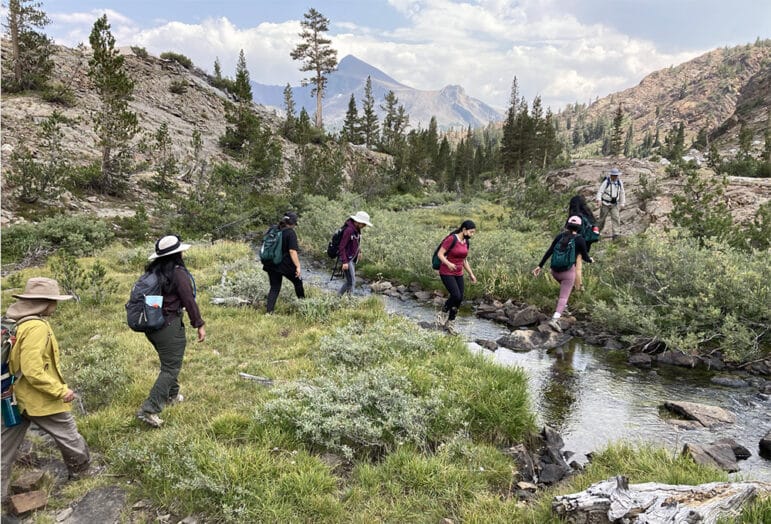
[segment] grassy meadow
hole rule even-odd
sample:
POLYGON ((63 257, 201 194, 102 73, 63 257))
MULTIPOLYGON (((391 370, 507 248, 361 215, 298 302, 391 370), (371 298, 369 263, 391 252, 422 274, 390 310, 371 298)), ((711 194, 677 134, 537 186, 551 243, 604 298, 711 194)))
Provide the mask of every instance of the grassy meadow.
MULTIPOLYGON (((103 298, 93 289, 84 291, 81 303, 63 303, 52 320, 63 354, 65 378, 81 395, 85 412, 75 411, 81 432, 109 466, 109 473, 130 480, 130 501, 148 499, 160 510, 182 517, 192 514, 206 522, 437 522, 446 517, 455 522, 558 523, 549 506, 552 496, 576 491, 616 474, 628 475, 631 482, 698 483, 728 479, 725 473, 696 465, 673 451, 621 443, 596 453, 586 472, 524 504, 514 494, 515 463, 502 451, 536 431, 524 372, 515 368, 504 368, 469 353, 461 339, 425 332, 406 320, 387 315, 377 297, 341 299, 315 288, 306 289, 307 300, 294 300, 290 286, 285 285, 274 315, 263 314, 268 280, 246 243, 219 241, 213 244, 196 242, 184 257, 197 282, 199 303, 207 330, 207 342, 196 344, 193 329, 188 329, 188 347, 180 379, 184 402, 164 410, 162 429, 149 429, 133 416, 158 375, 157 357, 148 340, 126 328, 123 305, 153 246, 126 247, 114 243, 93 257, 77 259, 84 268, 97 263, 106 270, 100 288, 110 290, 103 298), (259 307, 211 304, 214 298, 243 298, 259 307), (271 379, 273 387, 239 377, 239 372, 271 379)), ((399 211, 368 207, 354 200, 337 203, 311 198, 297 230, 305 257, 323 255, 330 233, 342 223, 348 210, 368 209, 376 227, 364 231, 362 273, 439 288, 440 284, 430 266, 430 256, 441 236, 466 218, 475 219, 479 231, 472 242, 471 263, 481 283, 468 289, 471 297, 489 296, 527 301, 549 311, 557 295, 557 285, 548 278, 534 279, 529 273, 547 246, 552 232, 521 231, 512 226, 517 219, 501 205, 485 201, 451 202, 399 211)), ((619 243, 593 250, 599 263, 585 271, 588 292, 576 295, 570 309, 586 311, 615 295, 605 260, 623 253, 619 243)), ((3 302, 8 305, 29 276, 56 276, 49 264, 7 275, 3 280, 3 302)), ((67 484, 62 496, 52 500, 49 509, 65 506, 96 485, 115 482, 112 476, 67 484)), ((767 499, 751 506, 739 522, 771 521, 771 501, 767 499)))

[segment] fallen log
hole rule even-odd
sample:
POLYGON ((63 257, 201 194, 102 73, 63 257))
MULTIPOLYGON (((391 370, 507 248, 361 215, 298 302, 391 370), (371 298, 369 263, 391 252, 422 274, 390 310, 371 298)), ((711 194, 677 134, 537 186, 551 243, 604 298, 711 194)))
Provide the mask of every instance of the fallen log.
POLYGON ((582 492, 554 497, 551 510, 573 524, 610 524, 618 522, 634 524, 670 522, 713 524, 720 518, 737 516, 745 504, 751 502, 761 493, 771 493, 771 483, 759 482, 719 482, 697 485, 671 485, 655 483, 629 484, 627 477, 619 476, 594 484, 582 492))

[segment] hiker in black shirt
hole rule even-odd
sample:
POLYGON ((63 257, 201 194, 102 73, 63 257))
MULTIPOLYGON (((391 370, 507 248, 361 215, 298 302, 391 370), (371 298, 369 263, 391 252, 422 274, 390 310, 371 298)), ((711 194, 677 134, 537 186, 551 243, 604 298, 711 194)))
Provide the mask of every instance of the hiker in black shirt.
POLYGON ((272 313, 281 289, 283 278, 286 278, 292 282, 297 298, 305 298, 298 251, 298 242, 297 235, 294 229, 299 219, 295 212, 289 211, 282 217, 278 225, 282 235, 282 249, 283 257, 279 265, 271 262, 263 262, 263 269, 268 273, 270 288, 267 299, 266 313, 272 313))
MULTIPOLYGON (((544 265, 548 259, 554 255, 555 248, 559 247, 564 249, 572 239, 574 243, 576 260, 579 256, 589 263, 593 261, 587 252, 586 243, 579 233, 581 226, 581 218, 577 216, 572 216, 568 220, 565 230, 557 235, 537 266, 531 271, 535 277, 539 276, 544 265)), ((559 319, 566 308, 569 297, 575 281, 576 266, 575 261, 566 269, 560 270, 551 269, 551 274, 560 284, 560 292, 555 311, 549 323, 550 327, 559 332, 563 331, 559 323, 559 319)))

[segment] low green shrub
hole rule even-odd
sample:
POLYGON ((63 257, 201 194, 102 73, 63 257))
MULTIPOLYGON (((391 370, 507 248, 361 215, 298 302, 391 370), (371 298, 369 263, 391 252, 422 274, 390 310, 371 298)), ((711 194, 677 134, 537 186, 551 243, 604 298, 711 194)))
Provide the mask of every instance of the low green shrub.
POLYGON ((339 453, 348 458, 376 456, 392 451, 402 444, 410 442, 424 449, 429 442, 428 430, 434 417, 443 417, 446 410, 440 390, 428 398, 413 394, 413 387, 402 371, 389 366, 357 370, 339 369, 324 376, 305 381, 291 382, 275 387, 275 397, 258 409, 256 416, 261 424, 276 424, 288 429, 313 448, 339 453))
POLYGON ((129 357, 120 347, 115 338, 108 335, 86 341, 79 345, 76 355, 72 355, 66 361, 67 376, 70 381, 70 387, 77 391, 86 410, 91 411, 110 405, 115 398, 123 395, 131 382, 131 378, 128 372, 129 357))
POLYGON ((169 91, 174 94, 183 94, 187 92, 188 86, 188 82, 184 80, 175 80, 171 82, 169 87, 169 91))
POLYGON ((179 64, 183 66, 184 68, 189 69, 193 68, 194 65, 192 60, 188 57, 183 54, 178 53, 170 51, 166 51, 168 52, 163 52, 158 56, 162 59, 166 60, 170 60, 179 64))
POLYGON ((134 54, 136 56, 140 58, 146 58, 150 55, 149 54, 145 47, 135 46, 131 46, 130 48, 134 54))
POLYGON ((380 320, 371 326, 361 322, 355 321, 337 329, 331 334, 321 338, 318 351, 320 360, 330 365, 341 365, 359 369, 383 363, 399 355, 411 358, 422 359, 427 355, 435 351, 435 336, 424 330, 417 330, 405 321, 400 322, 380 320))
POLYGON ((50 252, 60 249, 66 253, 75 256, 89 255, 106 246, 113 239, 113 233, 104 221, 97 219, 84 220, 84 216, 55 216, 33 224, 20 224, 10 226, 3 231, 2 240, 3 263, 20 260, 34 250, 46 250, 50 252))

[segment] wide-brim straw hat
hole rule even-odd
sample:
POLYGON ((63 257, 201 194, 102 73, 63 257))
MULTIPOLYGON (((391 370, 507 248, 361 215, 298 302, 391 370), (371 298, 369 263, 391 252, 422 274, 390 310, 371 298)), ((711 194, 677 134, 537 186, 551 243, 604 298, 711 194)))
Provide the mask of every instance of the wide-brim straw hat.
POLYGON ((362 223, 370 227, 374 227, 370 221, 370 217, 368 213, 363 211, 359 211, 355 214, 350 216, 355 222, 362 223))
POLYGON ((148 258, 149 261, 161 257, 184 251, 190 248, 191 244, 182 243, 180 239, 177 235, 167 235, 158 240, 155 245, 155 251, 148 258))
POLYGON ((74 297, 71 295, 64 295, 60 293, 58 282, 54 279, 43 277, 32 277, 27 282, 23 294, 14 294, 13 297, 19 299, 43 299, 59 301, 69 300, 74 297))

